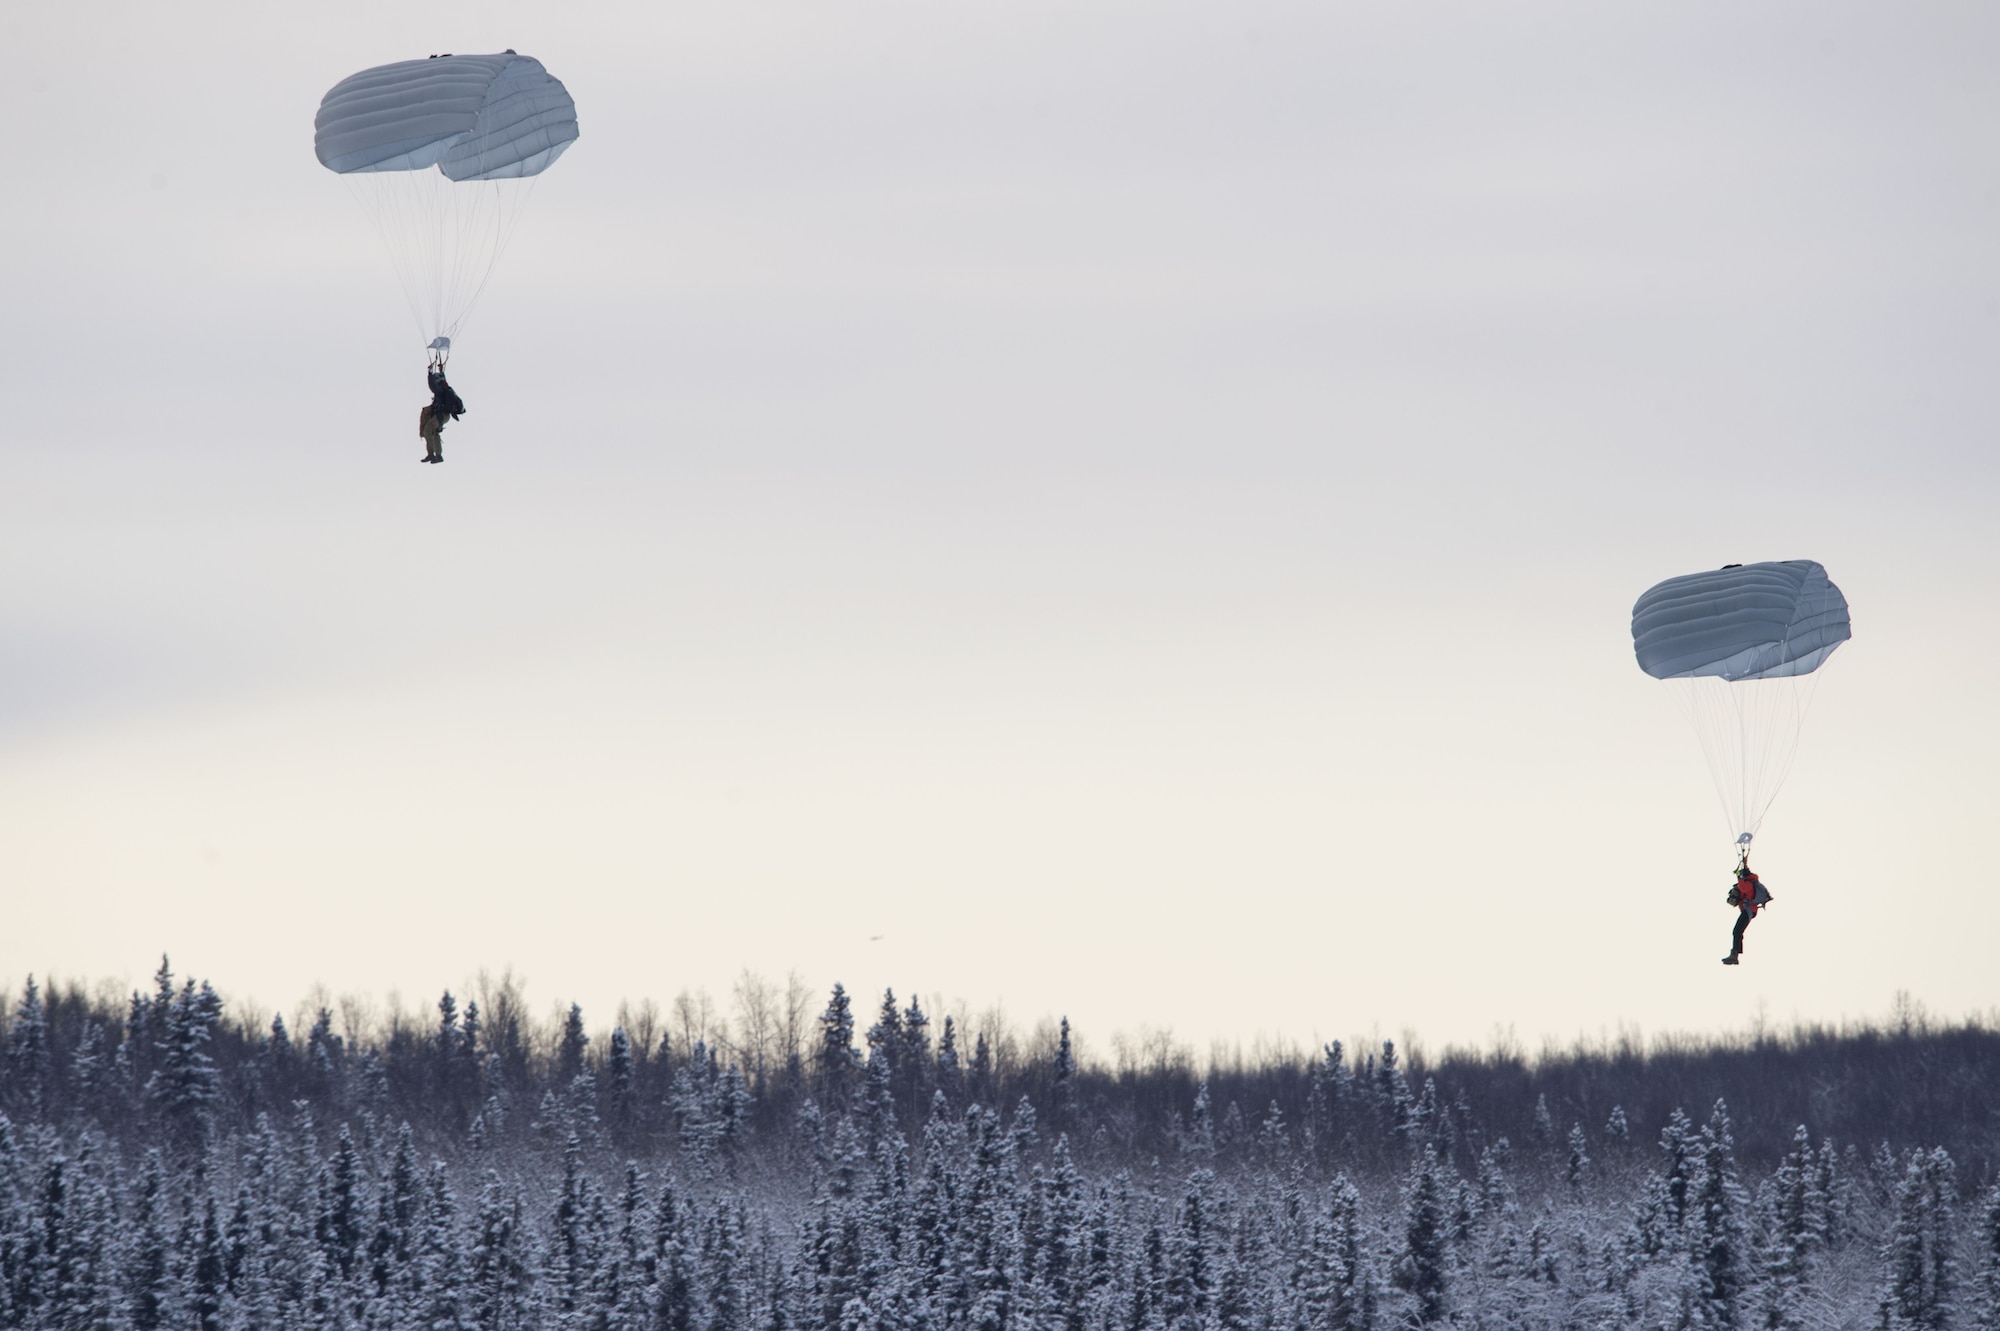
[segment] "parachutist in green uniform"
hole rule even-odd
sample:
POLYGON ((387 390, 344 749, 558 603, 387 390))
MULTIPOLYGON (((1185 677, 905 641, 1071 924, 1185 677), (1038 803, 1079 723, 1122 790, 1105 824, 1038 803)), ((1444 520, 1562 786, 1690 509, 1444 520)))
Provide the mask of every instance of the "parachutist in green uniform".
POLYGON ((465 404, 446 379, 441 361, 435 361, 427 373, 427 382, 433 398, 420 412, 419 434, 425 441, 427 452, 421 462, 442 463, 441 431, 449 421, 458 419, 465 412, 465 404))

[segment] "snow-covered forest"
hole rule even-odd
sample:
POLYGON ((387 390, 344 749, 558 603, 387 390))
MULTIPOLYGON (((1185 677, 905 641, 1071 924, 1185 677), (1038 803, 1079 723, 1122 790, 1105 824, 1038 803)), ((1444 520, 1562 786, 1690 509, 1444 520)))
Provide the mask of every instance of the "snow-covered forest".
POLYGON ((208 983, 177 979, 163 961, 154 989, 125 998, 27 983, 7 1016, 0 1087, 0 1325, 9 1328, 656 1328, 689 1331, 959 1327, 1059 1331, 1463 1327, 2000 1328, 1999 1029, 1922 1020, 1701 1042, 1616 1043, 1525 1057, 1507 1048, 1423 1058, 1380 1045, 1196 1062, 1168 1040, 1119 1045, 1108 1060, 1079 1059, 1066 1022, 1028 1039, 883 996, 878 1007, 753 984, 728 1024, 682 1006, 668 1019, 647 1006, 594 1033, 579 1010, 545 1030, 505 982, 464 1003, 447 992, 422 1019, 316 1010, 301 1032, 234 1014, 208 983))

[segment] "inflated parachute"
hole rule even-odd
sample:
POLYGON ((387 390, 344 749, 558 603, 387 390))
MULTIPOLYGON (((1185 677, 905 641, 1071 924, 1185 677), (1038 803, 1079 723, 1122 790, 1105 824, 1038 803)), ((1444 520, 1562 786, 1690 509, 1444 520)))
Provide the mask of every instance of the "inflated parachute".
POLYGON ((1645 591, 1633 608, 1631 628, 1638 664, 1647 674, 1669 683, 1696 728, 1733 834, 1747 848, 1789 770, 1820 667, 1851 634, 1848 603, 1821 565, 1805 559, 1732 566, 1668 579, 1645 591))
POLYGON ((564 86, 535 59, 509 51, 498 54, 437 56, 369 68, 340 81, 324 96, 315 121, 315 150, 320 162, 346 180, 380 227, 419 330, 440 358, 472 311, 538 177, 579 137, 575 104, 564 86))

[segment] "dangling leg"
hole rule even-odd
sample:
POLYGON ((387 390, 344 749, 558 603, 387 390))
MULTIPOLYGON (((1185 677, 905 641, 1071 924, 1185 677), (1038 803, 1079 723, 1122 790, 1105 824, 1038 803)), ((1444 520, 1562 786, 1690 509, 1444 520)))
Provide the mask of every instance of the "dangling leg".
POLYGON ((1729 965, 1739 964, 1739 960, 1744 948, 1744 935, 1748 925, 1754 917, 1753 911, 1739 910, 1739 918, 1734 927, 1732 953, 1723 959, 1723 963, 1729 965))

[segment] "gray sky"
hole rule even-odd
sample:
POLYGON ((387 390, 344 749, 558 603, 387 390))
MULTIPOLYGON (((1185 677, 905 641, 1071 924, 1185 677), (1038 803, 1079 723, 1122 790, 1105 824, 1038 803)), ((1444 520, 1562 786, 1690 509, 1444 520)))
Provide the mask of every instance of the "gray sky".
POLYGON ((5 12, 10 172, 0 199, 0 973, 142 979, 163 951, 241 997, 290 1008, 312 984, 426 1002, 483 966, 525 972, 538 1003, 725 990, 742 967, 1070 1016, 1095 1041, 1150 1024, 1196 1040, 1419 1030, 1433 1045, 1513 1027, 1523 1038, 1879 1013, 1898 989, 1954 1014, 1995 1004, 1996 492, 1994 359, 2000 348, 2000 12, 1987 5, 840 4, 515 6, 143 6, 26 0, 5 12), (312 112, 333 81, 388 59, 506 47, 539 56, 576 95, 584 138, 545 178, 452 364, 471 413, 446 435, 447 467, 414 468, 422 351, 368 218, 311 153, 312 112), (1738 560, 1821 559, 1853 602, 1857 637, 1832 662, 1758 860, 1779 901, 1726 972, 1728 836, 1691 731, 1629 653, 1630 602, 1658 578, 1738 560))

